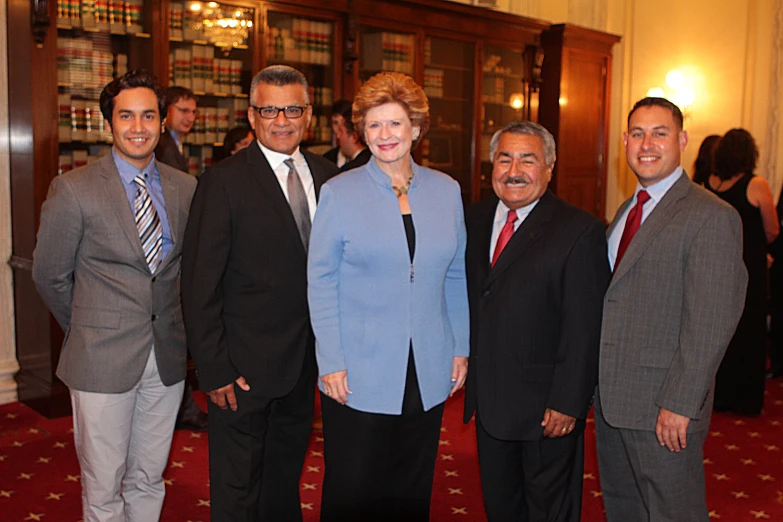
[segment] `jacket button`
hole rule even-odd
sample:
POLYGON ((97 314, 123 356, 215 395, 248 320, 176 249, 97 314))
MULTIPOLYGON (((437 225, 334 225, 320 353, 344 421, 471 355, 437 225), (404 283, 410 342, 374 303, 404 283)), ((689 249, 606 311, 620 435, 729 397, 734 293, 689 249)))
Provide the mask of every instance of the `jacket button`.
POLYGON ((156 319, 157 317, 154 313, 151 317, 151 321, 153 321, 153 323, 156 319))

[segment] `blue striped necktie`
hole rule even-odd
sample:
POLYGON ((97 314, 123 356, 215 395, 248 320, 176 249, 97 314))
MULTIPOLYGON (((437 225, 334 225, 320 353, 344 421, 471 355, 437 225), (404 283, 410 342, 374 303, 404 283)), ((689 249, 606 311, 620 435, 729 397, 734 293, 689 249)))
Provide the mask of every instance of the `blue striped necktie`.
POLYGON ((147 188, 147 184, 144 178, 144 173, 141 173, 135 177, 133 181, 139 188, 134 201, 135 221, 141 242, 145 257, 151 272, 155 273, 162 259, 162 225, 159 217, 147 188))

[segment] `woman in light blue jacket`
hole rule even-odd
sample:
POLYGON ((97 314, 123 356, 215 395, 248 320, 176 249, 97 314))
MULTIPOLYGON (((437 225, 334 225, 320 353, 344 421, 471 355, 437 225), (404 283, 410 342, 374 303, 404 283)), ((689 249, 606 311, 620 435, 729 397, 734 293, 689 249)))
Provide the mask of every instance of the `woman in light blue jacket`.
POLYGON ((362 85, 353 103, 353 122, 374 156, 368 164, 333 178, 322 187, 310 241, 308 271, 311 318, 316 338, 325 439, 325 472, 321 513, 321 522, 382 521, 428 521, 433 476, 445 399, 464 385, 467 369, 469 319, 464 260, 466 237, 459 184, 447 175, 415 164, 410 156, 413 145, 419 143, 429 127, 429 109, 425 93, 411 78, 399 73, 380 73, 362 85))

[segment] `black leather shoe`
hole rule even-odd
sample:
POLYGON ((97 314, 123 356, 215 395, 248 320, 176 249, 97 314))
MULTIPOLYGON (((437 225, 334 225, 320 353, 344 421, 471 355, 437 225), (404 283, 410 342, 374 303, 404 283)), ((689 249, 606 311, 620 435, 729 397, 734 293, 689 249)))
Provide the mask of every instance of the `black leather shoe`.
POLYGON ((174 429, 182 430, 205 431, 208 429, 208 414, 200 410, 196 415, 185 417, 178 419, 174 429))

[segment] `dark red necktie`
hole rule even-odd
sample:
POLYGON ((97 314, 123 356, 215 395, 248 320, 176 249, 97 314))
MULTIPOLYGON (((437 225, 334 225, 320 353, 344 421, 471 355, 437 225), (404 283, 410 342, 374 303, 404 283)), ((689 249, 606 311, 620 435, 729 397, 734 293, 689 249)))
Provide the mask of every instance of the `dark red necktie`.
POLYGON ((514 232, 514 223, 519 219, 515 210, 510 210, 507 216, 507 220, 499 235, 492 258, 491 266, 494 266, 502 251, 508 243, 514 232))
POLYGON ((619 245, 614 266, 615 271, 634 236, 640 227, 643 213, 643 206, 650 198, 649 194, 643 190, 637 194, 637 204, 632 208, 627 217, 619 245))

